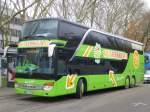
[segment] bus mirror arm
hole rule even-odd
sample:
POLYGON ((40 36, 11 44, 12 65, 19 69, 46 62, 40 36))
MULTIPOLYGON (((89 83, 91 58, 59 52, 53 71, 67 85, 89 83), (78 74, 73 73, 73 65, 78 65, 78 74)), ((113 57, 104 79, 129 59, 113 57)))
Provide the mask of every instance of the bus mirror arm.
POLYGON ((52 57, 54 52, 54 50, 56 46, 56 44, 52 44, 48 45, 48 57, 52 57))

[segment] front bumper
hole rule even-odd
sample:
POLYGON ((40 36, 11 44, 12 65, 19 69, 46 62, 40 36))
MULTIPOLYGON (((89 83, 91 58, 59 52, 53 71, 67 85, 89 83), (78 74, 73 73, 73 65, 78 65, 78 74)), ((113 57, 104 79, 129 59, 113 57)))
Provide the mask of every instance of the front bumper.
POLYGON ((150 83, 150 77, 144 77, 144 83, 150 83))
POLYGON ((26 79, 16 78, 15 89, 17 94, 26 94, 36 96, 51 96, 49 97, 55 96, 55 89, 57 89, 53 87, 55 87, 54 85, 51 89, 47 90, 44 89, 44 85, 47 83, 54 83, 54 80, 40 80, 30 79, 26 79))
POLYGON ((27 95, 40 96, 52 97, 56 96, 55 91, 53 90, 48 90, 50 91, 44 90, 35 90, 29 89, 19 88, 15 88, 17 94, 23 94, 27 95))

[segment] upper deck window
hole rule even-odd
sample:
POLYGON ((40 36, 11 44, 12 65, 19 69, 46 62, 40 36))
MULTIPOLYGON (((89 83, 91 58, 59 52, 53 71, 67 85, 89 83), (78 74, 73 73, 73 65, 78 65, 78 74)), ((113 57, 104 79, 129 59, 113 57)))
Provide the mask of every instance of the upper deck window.
POLYGON ((56 20, 52 20, 44 19, 42 20, 38 20, 34 21, 26 22, 23 27, 22 35, 23 39, 24 37, 37 36, 42 35, 52 38, 56 38, 57 36, 58 25, 58 21, 56 20))
POLYGON ((83 27, 78 25, 67 22, 61 21, 59 27, 59 36, 61 39, 65 39, 66 40, 70 39, 70 37, 76 38, 77 40, 81 41, 82 38, 88 29, 88 28, 83 27))

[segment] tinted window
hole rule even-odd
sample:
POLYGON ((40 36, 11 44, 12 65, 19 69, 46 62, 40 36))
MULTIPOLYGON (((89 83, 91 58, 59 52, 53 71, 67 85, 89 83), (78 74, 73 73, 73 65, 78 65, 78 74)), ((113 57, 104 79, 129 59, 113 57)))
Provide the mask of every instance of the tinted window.
POLYGON ((111 65, 113 69, 112 70, 116 73, 122 73, 125 69, 127 64, 127 60, 120 60, 122 61, 118 60, 119 61, 114 60, 110 60, 110 65, 111 65))
POLYGON ((111 44, 111 49, 117 49, 118 47, 118 46, 114 37, 107 35, 108 39, 111 44))
POLYGON ((48 20, 42 19, 44 20, 32 21, 28 22, 23 25, 22 37, 33 36, 31 35, 46 34, 48 36, 50 36, 54 38, 58 37, 57 36, 58 22, 57 20, 48 20))
MULTIPOLYGON (((52 57, 49 58, 48 55, 47 48, 28 48, 24 49, 18 49, 18 55, 19 53, 17 60, 17 66, 21 66, 26 67, 26 69, 22 68, 22 72, 29 72, 31 69, 33 73, 38 73, 53 74, 54 72, 54 67, 55 69, 54 64, 55 64, 54 62, 54 58, 52 57)), ((18 70, 20 70, 19 68, 18 70)))
POLYGON ((86 38, 84 42, 84 44, 95 45, 97 43, 99 43, 102 47, 109 48, 111 47, 111 44, 107 37, 108 36, 100 33, 94 32, 90 32, 86 38))
POLYGON ((59 36, 63 38, 70 38, 70 36, 74 37, 73 36, 79 39, 80 41, 81 39, 87 30, 88 29, 77 25, 65 22, 60 22, 59 26, 60 24, 59 29, 59 36))
POLYGON ((107 73, 108 71, 107 67, 106 69, 105 67, 105 63, 101 61, 101 63, 100 64, 96 64, 94 61, 94 59, 88 58, 77 58, 79 59, 75 59, 72 63, 71 61, 70 67, 72 72, 75 73, 77 70, 78 72, 78 74, 94 74, 92 75, 97 74, 107 73))
POLYGON ((115 45, 115 49, 122 50, 127 50, 128 46, 127 45, 127 41, 117 38, 114 39, 114 40, 116 44, 115 45))
POLYGON ((125 40, 121 39, 108 35, 96 32, 92 31, 94 32, 90 32, 84 41, 84 44, 93 45, 93 46, 97 43, 99 43, 102 47, 107 48, 118 50, 120 50, 124 51, 129 52, 133 51, 131 47, 131 43, 125 40))
POLYGON ((125 69, 127 64, 127 60, 109 60, 105 59, 101 60, 101 62, 99 64, 95 63, 95 59, 89 58, 76 58, 76 60, 73 60, 75 61, 71 63, 71 65, 72 71, 77 70, 78 70, 80 74, 94 74, 92 75, 99 74, 108 74, 109 72, 109 70, 113 70, 116 74, 118 73, 122 73, 125 69))
POLYGON ((66 74, 67 70, 66 64, 64 60, 60 60, 60 58, 57 63, 58 70, 57 74, 58 72, 58 75, 62 75, 66 74))
POLYGON ((125 41, 121 39, 119 39, 117 37, 117 41, 116 42, 118 46, 118 49, 122 50, 123 48, 124 50, 125 45, 124 47, 125 41))

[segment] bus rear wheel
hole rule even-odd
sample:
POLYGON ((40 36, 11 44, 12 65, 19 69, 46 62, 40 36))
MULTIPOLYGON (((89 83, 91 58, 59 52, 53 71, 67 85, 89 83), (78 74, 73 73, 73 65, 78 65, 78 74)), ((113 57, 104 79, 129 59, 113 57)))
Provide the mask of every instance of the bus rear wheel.
POLYGON ((131 87, 135 87, 136 85, 136 80, 134 76, 133 76, 131 80, 132 80, 132 82, 131 87))
POLYGON ((76 90, 76 98, 77 98, 81 99, 83 95, 84 91, 84 84, 82 79, 81 78, 78 82, 76 90))
POLYGON ((125 79, 125 89, 131 88, 130 87, 130 81, 128 77, 125 79))

